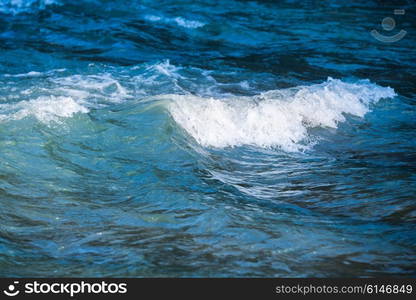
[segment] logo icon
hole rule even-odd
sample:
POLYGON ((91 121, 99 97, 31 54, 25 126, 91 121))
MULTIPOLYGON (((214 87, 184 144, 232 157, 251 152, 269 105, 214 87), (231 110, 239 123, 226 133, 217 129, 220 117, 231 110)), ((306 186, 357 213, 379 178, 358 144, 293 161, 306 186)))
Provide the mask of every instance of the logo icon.
POLYGON ((14 281, 12 285, 11 283, 8 287, 8 290, 5 290, 3 291, 5 295, 13 297, 14 296, 18 295, 20 292, 21 291, 17 290, 15 285, 16 285, 20 282, 18 281, 14 281))
MULTIPOLYGON (((391 36, 387 36, 380 33, 375 29, 371 31, 372 36, 376 39, 382 42, 389 43, 397 42, 398 41, 402 39, 407 33, 405 30, 401 30, 396 34, 391 36)), ((394 19, 390 17, 387 17, 383 19, 381 24, 383 29, 386 31, 391 31, 396 27, 396 23, 394 19)), ((395 9, 394 12, 395 15, 403 15, 405 14, 405 10, 403 9, 395 9)))

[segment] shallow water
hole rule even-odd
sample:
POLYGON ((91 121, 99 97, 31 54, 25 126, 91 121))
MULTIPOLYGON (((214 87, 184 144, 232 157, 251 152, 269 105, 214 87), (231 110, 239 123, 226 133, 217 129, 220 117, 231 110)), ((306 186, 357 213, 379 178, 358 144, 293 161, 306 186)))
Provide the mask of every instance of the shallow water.
POLYGON ((415 105, 416 101, 415 5, 410 1, 337 1, 324 5, 319 1, 220 1, 128 1, 0 0, 0 276, 165 276, 180 277, 277 276, 416 276, 416 174, 415 105), (405 38, 393 43, 380 42, 370 35, 372 28, 391 36, 402 29, 407 31, 405 38), (389 15, 396 20, 396 28, 390 32, 383 31, 380 22, 389 15), (394 9, 406 9, 405 15, 393 15, 394 9))

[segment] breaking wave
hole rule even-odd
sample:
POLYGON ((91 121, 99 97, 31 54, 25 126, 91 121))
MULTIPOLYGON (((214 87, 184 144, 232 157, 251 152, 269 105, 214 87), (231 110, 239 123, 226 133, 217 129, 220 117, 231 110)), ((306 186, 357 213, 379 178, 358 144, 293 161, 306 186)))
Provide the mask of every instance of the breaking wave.
POLYGON ((337 128, 337 123, 345 121, 344 113, 362 117, 370 110, 370 105, 382 98, 389 98, 396 95, 393 89, 388 87, 382 87, 365 80, 354 83, 347 83, 340 80, 329 78, 325 83, 308 86, 303 86, 287 89, 270 91, 253 97, 241 97, 225 99, 208 98, 186 95, 169 95, 172 100, 169 106, 170 112, 177 123, 202 146, 221 147, 250 145, 268 148, 277 147, 287 151, 298 151, 308 149, 314 142, 314 138, 308 135, 308 129, 315 127, 326 127, 337 128))

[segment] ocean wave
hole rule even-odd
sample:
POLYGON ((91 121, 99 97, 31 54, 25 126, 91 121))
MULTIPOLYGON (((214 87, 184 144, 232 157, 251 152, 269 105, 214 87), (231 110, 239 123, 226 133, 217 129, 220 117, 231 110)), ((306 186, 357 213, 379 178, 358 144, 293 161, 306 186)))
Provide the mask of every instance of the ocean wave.
POLYGON ((347 83, 340 80, 329 78, 325 83, 308 86, 301 86, 294 88, 270 91, 253 97, 238 97, 226 99, 206 98, 190 95, 171 95, 167 96, 171 101, 169 105, 169 110, 174 120, 191 136, 202 146, 215 147, 219 148, 246 145, 250 145, 267 148, 280 148, 285 151, 302 151, 310 148, 317 141, 314 137, 308 134, 308 129, 315 127, 324 127, 337 128, 337 123, 345 121, 344 113, 362 117, 370 110, 370 104, 377 102, 380 98, 390 98, 396 95, 393 89, 388 87, 382 87, 365 80, 354 83, 347 83))
POLYGON ((0 120, 5 121, 16 120, 20 120, 29 116, 33 116, 41 122, 44 123, 59 122, 63 118, 71 117, 77 113, 87 113, 89 110, 70 97, 43 96, 36 99, 28 101, 22 101, 15 104, 0 104, 0 120))
POLYGON ((20 74, 4 74, 6 80, 2 82, 2 89, 9 89, 10 95, 6 101, 12 102, 0 104, 0 121, 4 122, 23 119, 27 117, 33 116, 39 121, 47 124, 60 121, 64 118, 69 118, 78 113, 87 113, 92 108, 98 108, 115 103, 119 103, 126 99, 132 99, 128 89, 123 86, 119 81, 107 73, 102 73, 94 75, 70 75, 62 74, 66 69, 60 69, 44 72, 32 71, 20 74), (19 81, 22 77, 29 81, 30 85, 25 84, 23 86, 19 81))
POLYGON ((20 120, 29 116, 35 116, 40 122, 49 123, 59 118, 72 117, 74 113, 79 112, 84 113, 93 108, 97 109, 129 100, 143 98, 153 95, 168 93, 187 93, 178 83, 178 80, 186 81, 188 79, 180 74, 181 67, 176 67, 167 60, 161 62, 151 63, 128 68, 120 68, 96 66, 98 68, 89 74, 68 74, 67 69, 55 69, 42 72, 33 70, 23 73, 0 75, 0 90, 6 95, 0 101, 7 103, 0 105, 0 121, 20 120))
POLYGON ((52 78, 51 81, 56 85, 56 89, 72 96, 76 96, 84 99, 89 98, 91 104, 100 102, 105 103, 120 102, 131 97, 128 90, 114 77, 107 73, 102 73, 95 75, 74 75, 63 77, 52 78))
POLYGON ((249 145, 266 148, 280 148, 285 151, 303 151, 311 148, 319 138, 310 134, 309 129, 316 127, 324 127, 337 128, 338 123, 345 121, 345 113, 362 117, 370 110, 372 104, 381 99, 395 96, 394 90, 388 87, 382 87, 365 80, 349 83, 330 78, 324 83, 265 92, 254 96, 233 96, 228 93, 221 94, 216 88, 223 87, 210 74, 203 70, 175 66, 167 61, 133 67, 126 70, 106 69, 94 74, 69 74, 63 69, 49 71, 44 73, 32 71, 22 74, 4 75, 5 81, 2 88, 9 88, 12 96, 9 100, 17 103, 1 104, 0 109, 0 121, 19 120, 33 114, 41 122, 47 123, 63 118, 71 117, 76 113, 86 113, 92 108, 98 108, 130 100, 137 100, 150 98, 161 99, 168 99, 168 109, 175 122, 202 146, 219 148, 249 145), (32 82, 29 87, 25 84, 24 89, 20 89, 18 82, 23 76, 32 82))

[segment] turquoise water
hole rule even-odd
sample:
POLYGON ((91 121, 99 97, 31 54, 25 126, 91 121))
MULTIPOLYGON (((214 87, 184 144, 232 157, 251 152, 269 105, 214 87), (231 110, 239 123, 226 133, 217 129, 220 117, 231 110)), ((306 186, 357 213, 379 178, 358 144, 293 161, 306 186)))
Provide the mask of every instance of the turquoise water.
POLYGON ((413 1, 332 1, 330 5, 316 1, 130 1, 0 0, 0 276, 31 276, 242 277, 416 276, 416 176, 415 103, 416 97, 415 6, 413 1), (373 29, 389 37, 404 29, 408 33, 396 42, 388 43, 377 40, 370 34, 373 29), (393 31, 385 31, 380 24, 385 17, 393 17, 397 24, 393 31), (393 9, 405 9, 405 14, 395 15, 393 9))

